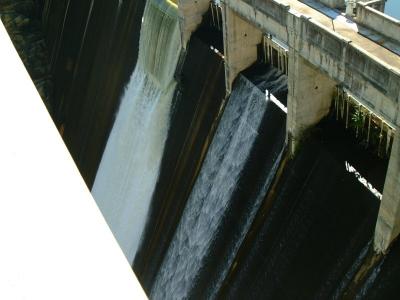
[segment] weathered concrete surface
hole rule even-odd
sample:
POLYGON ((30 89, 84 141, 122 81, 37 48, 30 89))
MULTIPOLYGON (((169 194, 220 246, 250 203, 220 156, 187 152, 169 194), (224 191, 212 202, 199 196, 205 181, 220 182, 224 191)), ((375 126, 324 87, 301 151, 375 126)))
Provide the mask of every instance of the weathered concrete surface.
POLYGON ((364 4, 377 10, 383 12, 385 11, 385 5, 387 0, 375 0, 367 1, 363 0, 363 1, 358 0, 357 3, 360 2, 364 3, 364 4))
POLYGON ((178 3, 179 13, 179 17, 181 33, 181 38, 182 44, 185 49, 191 35, 197 28, 200 24, 202 20, 202 16, 206 13, 210 6, 210 0, 179 0, 178 3))
POLYGON ((230 93, 233 81, 240 71, 245 69, 254 63, 257 59, 257 45, 261 43, 262 37, 261 31, 240 17, 228 7, 224 6, 223 10, 224 42, 225 67, 226 88, 228 93, 230 93))
POLYGON ((386 252, 391 242, 400 234, 400 132, 397 130, 394 140, 389 164, 386 177, 382 201, 380 208, 375 232, 374 245, 375 251, 380 252, 386 252))
POLYGON ((385 14, 373 8, 362 2, 357 2, 357 8, 356 21, 362 25, 380 33, 388 38, 400 43, 400 21, 385 14))
POLYGON ((294 154, 305 130, 313 125, 317 124, 323 117, 327 115, 329 111, 334 90, 337 83, 330 78, 325 74, 321 73, 319 69, 313 66, 304 59, 294 50, 290 48, 289 55, 289 65, 288 88, 289 92, 288 97, 287 136, 292 156, 294 154))

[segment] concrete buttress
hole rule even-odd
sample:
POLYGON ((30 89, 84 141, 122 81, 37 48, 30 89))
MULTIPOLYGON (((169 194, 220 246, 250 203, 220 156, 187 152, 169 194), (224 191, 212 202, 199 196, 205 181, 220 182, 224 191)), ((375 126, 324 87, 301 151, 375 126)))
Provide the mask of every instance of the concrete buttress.
POLYGON ((388 168, 386 176, 384 189, 378 217, 375 231, 374 244, 375 251, 379 253, 386 253, 391 243, 400 233, 400 133, 397 129, 394 139, 388 168))
POLYGON ((290 48, 289 53, 288 98, 287 137, 290 148, 291 154, 294 154, 301 138, 306 129, 318 123, 322 118, 328 114, 330 107, 336 82, 306 61, 294 50, 290 48))
POLYGON ((186 49, 186 46, 190 38, 192 33, 195 31, 202 21, 202 16, 206 13, 210 6, 210 0, 178 0, 179 15, 179 19, 181 31, 181 39, 183 47, 186 49))
POLYGON ((262 37, 262 32, 254 26, 240 17, 231 9, 227 6, 223 4, 223 22, 224 46, 225 64, 226 86, 228 94, 230 93, 233 81, 240 72, 254 63, 257 59, 257 45, 261 43, 262 37))

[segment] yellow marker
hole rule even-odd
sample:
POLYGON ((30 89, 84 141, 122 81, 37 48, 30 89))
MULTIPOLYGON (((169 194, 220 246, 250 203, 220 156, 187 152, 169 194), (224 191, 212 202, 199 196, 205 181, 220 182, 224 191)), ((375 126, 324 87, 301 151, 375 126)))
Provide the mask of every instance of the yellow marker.
POLYGON ((176 4, 173 0, 166 0, 167 2, 168 3, 176 8, 178 8, 177 2, 176 4))

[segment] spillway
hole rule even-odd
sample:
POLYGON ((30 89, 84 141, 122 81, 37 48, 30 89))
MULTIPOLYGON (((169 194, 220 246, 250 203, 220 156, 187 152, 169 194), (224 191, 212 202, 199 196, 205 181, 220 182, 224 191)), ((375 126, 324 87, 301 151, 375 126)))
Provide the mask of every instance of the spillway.
POLYGON ((154 284, 151 294, 152 299, 181 299, 202 296, 208 298, 215 297, 224 278, 258 208, 263 199, 274 176, 283 148, 285 115, 275 104, 267 100, 264 93, 242 75, 236 83, 208 152, 190 196, 177 229, 154 284))
POLYGON ((134 267, 135 272, 146 291, 150 291, 157 272, 174 233, 199 170, 215 130, 225 98, 224 63, 221 57, 212 50, 209 45, 198 37, 196 32, 189 42, 179 78, 178 87, 179 92, 175 94, 170 126, 166 143, 158 181, 156 185, 143 240, 135 258, 134 267))
POLYGON ((321 14, 300 1, 289 1, 291 7, 270 3, 260 6, 258 1, 234 1, 138 0, 132 1, 0 0, 0 16, 49 110, 84 179, 141 284, 152 299, 381 299, 395 299, 400 290, 396 280, 400 275, 400 240, 394 240, 389 250, 384 244, 397 235, 398 189, 398 125, 396 112, 399 90, 396 55, 379 46, 360 23, 357 32, 344 30, 344 25, 353 27, 362 20, 358 16, 345 24, 332 15, 321 14), (182 48, 181 37, 189 43, 182 48), (241 70, 258 59, 251 67, 241 70))
MULTIPOLYGON (((252 299, 291 299, 295 298, 340 299, 346 285, 346 277, 350 278, 354 275, 364 257, 372 238, 379 205, 379 200, 347 170, 345 162, 349 161, 354 165, 364 154, 359 151, 354 151, 355 146, 343 137, 342 131, 337 129, 330 121, 324 120, 310 135, 309 139, 305 140, 295 158, 289 162, 277 185, 270 209, 264 218, 260 227, 254 230, 254 239, 247 241, 248 249, 238 262, 237 266, 226 287, 223 298, 234 299, 242 299, 248 297, 252 299)), ((363 165, 368 166, 364 161, 369 161, 369 166, 374 164, 373 157, 364 158, 363 165)), ((380 165, 379 160, 375 165, 380 165)))
POLYGON ((92 192, 97 203, 127 258, 132 263, 141 239, 155 185, 157 180, 165 142, 169 127, 171 106, 176 84, 174 78, 175 70, 181 49, 179 28, 176 7, 164 1, 151 0, 147 2, 143 19, 140 38, 138 63, 131 77, 121 101, 120 107, 97 173, 92 192))

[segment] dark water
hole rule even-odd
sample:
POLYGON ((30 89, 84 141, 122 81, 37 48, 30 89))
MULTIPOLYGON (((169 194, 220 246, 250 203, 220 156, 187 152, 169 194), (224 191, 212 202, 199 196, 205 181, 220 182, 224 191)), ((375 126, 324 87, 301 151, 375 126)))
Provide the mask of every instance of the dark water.
POLYGON ((360 290, 357 295, 357 299, 398 299, 400 292, 400 241, 398 238, 393 244, 389 252, 375 268, 371 272, 363 287, 360 290))
POLYGON ((146 291, 150 291, 153 282, 181 215, 194 181, 197 175, 213 133, 213 127, 217 121, 225 96, 224 67, 221 57, 211 50, 209 45, 204 42, 195 34, 189 42, 186 56, 180 59, 184 61, 181 67, 182 72, 178 76, 179 83, 178 91, 174 99, 174 106, 159 177, 152 200, 152 204, 144 237, 134 263, 134 270, 146 291))
MULTIPOLYGON (((236 271, 232 273, 222 297, 232 299, 326 299, 335 298, 344 278, 351 270, 372 238, 379 206, 379 201, 346 170, 344 162, 349 157, 347 149, 354 147, 344 139, 340 144, 335 138, 343 135, 342 130, 336 130, 330 121, 320 125, 302 145, 294 160, 288 163, 276 189, 271 208, 252 240, 247 241, 249 251, 239 259, 236 271), (337 146, 332 148, 333 143, 337 146)), ((384 177, 384 173, 379 175, 384 177)))
MULTIPOLYGON (((187 203, 178 227, 158 274, 150 296, 155 299, 175 299, 204 297, 215 298, 256 212, 264 197, 275 174, 284 143, 286 115, 274 103, 266 101, 264 93, 245 77, 240 76, 234 84, 234 88, 200 172, 187 203)), ((272 79, 266 76, 266 80, 272 79)))
POLYGON ((203 19, 200 27, 196 30, 196 35, 207 44, 212 47, 218 50, 219 53, 223 54, 224 50, 223 41, 223 36, 221 23, 222 21, 219 17, 218 21, 215 15, 214 18, 214 22, 212 17, 211 8, 203 15, 203 19))

